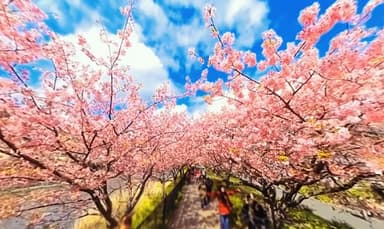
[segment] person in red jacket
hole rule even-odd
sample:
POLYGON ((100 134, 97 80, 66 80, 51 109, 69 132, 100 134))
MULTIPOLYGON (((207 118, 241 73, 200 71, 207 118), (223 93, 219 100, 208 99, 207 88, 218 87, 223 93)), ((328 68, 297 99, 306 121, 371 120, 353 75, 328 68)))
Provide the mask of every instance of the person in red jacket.
POLYGON ((232 210, 232 203, 230 202, 229 195, 231 195, 235 193, 235 191, 226 190, 225 186, 224 185, 220 185, 218 191, 213 193, 212 192, 212 196, 217 198, 218 202, 218 211, 220 219, 220 229, 230 229, 230 222, 229 220, 230 214, 232 210))

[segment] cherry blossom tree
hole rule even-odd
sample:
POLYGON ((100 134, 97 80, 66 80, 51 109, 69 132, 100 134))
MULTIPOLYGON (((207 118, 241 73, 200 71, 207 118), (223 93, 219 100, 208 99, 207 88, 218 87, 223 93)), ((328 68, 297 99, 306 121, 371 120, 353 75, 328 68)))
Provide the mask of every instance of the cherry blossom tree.
POLYGON ((12 0, 2 2, 0 14, 2 28, 0 50, 0 64, 4 78, 0 78, 1 97, 0 102, 0 154, 6 157, 1 160, 0 182, 2 187, 27 186, 42 182, 52 184, 61 184, 63 188, 58 188, 51 192, 40 192, 28 197, 34 202, 30 204, 23 198, 11 198, 0 210, 1 218, 23 214, 28 211, 42 209, 41 214, 34 214, 31 223, 36 223, 44 218, 44 208, 56 206, 71 206, 71 210, 59 219, 48 217, 48 221, 62 220, 69 217, 81 217, 89 214, 88 209, 94 207, 106 221, 109 228, 116 228, 119 218, 114 213, 114 207, 110 197, 118 183, 118 189, 128 189, 130 194, 125 213, 130 214, 143 192, 144 186, 153 173, 154 168, 163 167, 155 156, 160 151, 165 154, 172 143, 170 139, 177 140, 183 127, 181 123, 186 114, 163 115, 173 109, 175 97, 171 95, 166 85, 158 89, 151 102, 145 101, 139 95, 140 85, 134 82, 124 61, 130 47, 130 37, 133 31, 133 24, 130 5, 121 9, 125 22, 124 27, 117 33, 118 39, 110 38, 104 29, 100 29, 100 38, 110 52, 104 56, 96 56, 92 51, 92 45, 82 36, 78 35, 78 44, 69 43, 47 28, 43 21, 46 16, 30 1, 12 0), (31 70, 24 64, 32 64, 38 60, 51 62, 52 69, 41 70, 41 86, 36 89, 28 85, 31 70), (79 62, 78 55, 87 56, 88 62, 79 62), (163 105, 162 115, 157 114, 158 107, 163 105))
MULTIPOLYGON (((384 163, 382 152, 384 144, 383 140, 384 58, 384 32, 382 28, 366 28, 364 24, 372 11, 382 0, 370 0, 361 13, 357 13, 356 2, 352 0, 338 0, 320 16, 320 4, 315 3, 301 12, 299 18, 303 28, 298 34, 296 41, 287 44, 286 49, 281 50, 282 40, 272 29, 263 33, 263 59, 257 58, 255 52, 237 50, 233 33, 221 33, 214 22, 215 8, 208 5, 204 12, 204 18, 213 38, 217 40, 212 54, 207 59, 209 67, 225 73, 228 77, 214 82, 207 81, 210 68, 202 70, 201 78, 195 82, 187 81, 186 90, 192 97, 198 89, 206 92, 205 101, 210 104, 220 97, 226 101, 226 105, 219 113, 208 112, 192 119, 183 112, 176 112, 175 96, 166 83, 155 92, 152 101, 145 101, 140 96, 140 86, 134 81, 124 60, 131 47, 130 38, 134 31, 130 5, 121 9, 126 22, 116 37, 110 37, 105 29, 100 29, 100 39, 108 50, 105 56, 97 56, 90 42, 79 34, 77 44, 70 43, 50 30, 44 23, 46 15, 30 1, 10 0, 1 3, 0 64, 2 77, 0 81, 0 181, 1 187, 29 186, 38 183, 60 184, 59 188, 37 192, 27 197, 33 202, 27 203, 24 198, 6 197, 6 204, 0 208, 2 218, 56 206, 70 206, 70 210, 54 218, 46 216, 44 210, 30 216, 32 224, 44 220, 54 221, 91 214, 87 209, 94 208, 103 216, 110 228, 116 228, 119 219, 110 197, 115 189, 125 189, 130 193, 125 214, 129 216, 143 192, 146 183, 153 175, 163 177, 184 166, 196 163, 218 168, 241 178, 244 183, 258 189, 263 195, 271 211, 275 226, 285 217, 287 208, 297 206, 305 199, 318 195, 346 190, 361 180, 382 174, 384 163), (333 38, 325 55, 321 56, 316 46, 321 36, 331 30, 338 23, 348 24, 347 28, 333 38), (30 87, 31 65, 42 60, 50 63, 50 69, 39 69, 41 84, 38 88, 30 87), (321 188, 307 195, 298 195, 302 187, 311 185, 321 188), (265 74, 259 79, 250 75, 255 69, 265 74), (79 61, 79 56, 85 57, 86 61, 79 61)), ((191 49, 188 53, 204 64, 205 58, 191 49)))
MULTIPOLYGON (((207 123, 199 124, 213 127, 209 137, 214 136, 215 141, 206 143, 207 147, 220 141, 219 145, 224 148, 216 148, 232 168, 236 163, 238 175, 251 174, 256 182, 247 182, 262 192, 273 213, 278 213, 274 219, 285 216, 285 208, 296 206, 309 196, 298 196, 298 191, 305 185, 320 185, 325 188, 310 194, 312 196, 340 191, 350 188, 360 180, 381 174, 383 169, 382 157, 383 141, 382 129, 383 117, 383 73, 384 69, 383 56, 383 28, 367 29, 364 24, 371 11, 383 1, 369 1, 361 13, 357 15, 356 2, 352 0, 339 0, 329 7, 323 15, 319 15, 320 5, 315 3, 300 12, 299 21, 304 29, 298 33, 296 42, 287 43, 285 50, 280 50, 283 40, 272 29, 263 33, 262 53, 264 58, 257 61, 255 52, 236 50, 234 34, 229 32, 221 33, 214 22, 215 7, 209 6, 205 7, 204 18, 213 38, 217 39, 213 53, 207 59, 209 67, 227 74, 228 78, 210 82, 206 79, 209 69, 203 70, 201 78, 195 82, 188 82, 186 88, 192 93, 199 89, 203 90, 207 93, 206 100, 209 103, 217 97, 225 97, 230 105, 236 108, 213 116, 208 113, 207 123), (347 27, 330 41, 329 48, 324 56, 320 56, 316 45, 321 36, 331 30, 336 23, 345 23, 347 27), (265 75, 259 79, 251 76, 248 72, 256 68, 265 75), (224 124, 217 126, 221 121, 231 125, 224 124), (226 96, 230 91, 231 97, 226 96)), ((191 49, 189 54, 203 62, 204 58, 191 49)), ((211 153, 210 149, 206 149, 207 158, 211 153)))

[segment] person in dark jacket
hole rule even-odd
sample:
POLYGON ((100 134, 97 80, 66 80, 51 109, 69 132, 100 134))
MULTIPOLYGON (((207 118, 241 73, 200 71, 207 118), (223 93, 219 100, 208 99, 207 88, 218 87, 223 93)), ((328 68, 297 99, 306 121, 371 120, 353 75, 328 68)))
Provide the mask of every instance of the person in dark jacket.
POLYGON ((253 208, 254 208, 256 223, 256 228, 261 229, 266 229, 268 224, 268 218, 266 210, 258 203, 255 200, 254 204, 253 208))
POLYGON ((213 181, 208 177, 205 178, 205 183, 207 195, 207 203, 209 203, 211 199, 210 197, 212 192, 213 186, 213 181))
POLYGON ((253 205, 253 199, 252 199, 250 194, 248 194, 245 199, 245 203, 243 206, 241 213, 243 222, 247 227, 249 229, 255 229, 256 227, 256 219, 254 210, 253 205))
POLYGON ((267 226, 267 218, 268 220, 267 214, 263 207, 253 198, 252 194, 248 194, 245 200, 245 203, 242 209, 242 217, 244 222, 248 227, 248 229, 265 229, 267 226))
POLYGON ((201 206, 202 210, 203 209, 207 206, 208 202, 207 204, 207 197, 208 199, 207 194, 206 186, 203 182, 202 184, 200 184, 198 188, 199 190, 199 194, 201 206))

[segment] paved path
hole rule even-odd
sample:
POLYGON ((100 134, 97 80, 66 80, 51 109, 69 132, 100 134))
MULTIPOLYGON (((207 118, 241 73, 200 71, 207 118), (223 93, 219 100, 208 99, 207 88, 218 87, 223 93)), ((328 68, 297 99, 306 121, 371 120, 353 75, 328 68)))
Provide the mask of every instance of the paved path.
POLYGON ((357 229, 384 229, 384 221, 374 218, 369 218, 365 220, 359 217, 352 215, 347 208, 345 208, 338 206, 336 207, 329 204, 324 203, 316 199, 307 199, 301 204, 311 209, 313 213, 327 220, 331 221, 333 220, 341 222, 345 222, 357 229))
POLYGON ((172 221, 169 226, 170 229, 219 229, 219 220, 216 208, 217 203, 215 201, 211 203, 206 209, 201 209, 198 193, 198 187, 195 183, 190 185, 185 185, 182 190, 183 194, 182 199, 179 204, 172 221))
MULTIPOLYGON (((367 217, 367 219, 363 219, 363 217, 358 217, 362 215, 359 211, 353 210, 343 206, 330 204, 322 202, 314 198, 303 200, 302 205, 310 209, 315 214, 329 221, 333 221, 344 222, 357 229, 384 229, 384 221, 376 218, 371 217, 367 217)), ((282 196, 282 191, 278 188, 277 193, 278 197, 282 196)))
MULTIPOLYGON (((175 213, 173 220, 170 224, 169 229, 215 229, 219 228, 218 217, 216 207, 217 202, 212 202, 207 209, 201 209, 198 194, 198 187, 195 183, 191 185, 185 185, 183 189, 183 197, 181 201, 178 205, 179 206, 175 213)), ((345 222, 357 229, 384 229, 384 221, 373 218, 369 218, 366 220, 351 214, 349 209, 324 203, 316 199, 312 198, 304 201, 302 204, 312 210, 313 213, 329 221, 336 220, 334 221, 345 222)))

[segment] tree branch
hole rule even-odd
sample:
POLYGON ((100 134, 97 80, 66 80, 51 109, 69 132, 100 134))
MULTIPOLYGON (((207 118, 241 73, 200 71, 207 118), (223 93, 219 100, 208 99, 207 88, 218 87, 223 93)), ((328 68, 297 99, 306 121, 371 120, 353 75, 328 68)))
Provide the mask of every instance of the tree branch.
POLYGON ((33 207, 25 208, 20 210, 20 212, 24 212, 38 209, 50 207, 54 206, 58 206, 62 205, 64 206, 70 204, 78 203, 92 200, 90 198, 88 199, 83 199, 74 201, 62 202, 48 203, 50 204, 41 205, 33 207))

